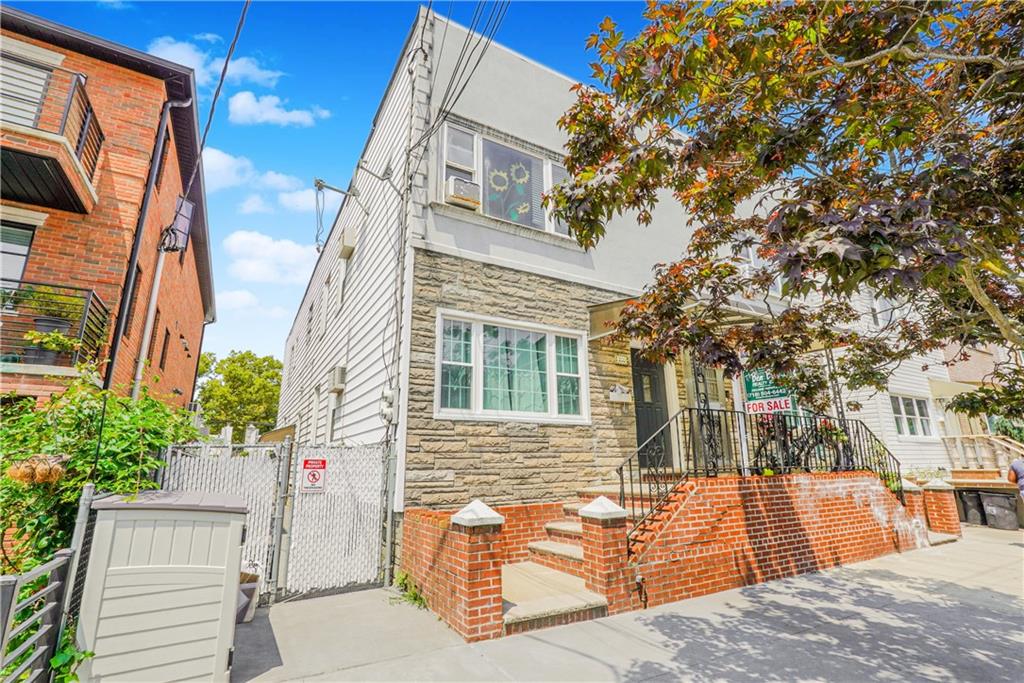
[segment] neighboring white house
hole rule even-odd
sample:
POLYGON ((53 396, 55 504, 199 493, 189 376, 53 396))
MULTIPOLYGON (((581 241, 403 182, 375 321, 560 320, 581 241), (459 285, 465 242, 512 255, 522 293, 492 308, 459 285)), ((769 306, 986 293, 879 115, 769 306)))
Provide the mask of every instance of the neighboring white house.
MULTIPOLYGON (((480 496, 492 504, 562 499, 584 484, 602 479, 694 394, 689 362, 654 366, 636 359, 628 344, 607 345, 602 321, 622 299, 637 295, 651 280, 653 265, 678 258, 688 238, 685 214, 671 197, 661 203, 650 226, 639 227, 627 217, 612 220, 598 248, 584 252, 540 206, 541 194, 566 173, 561 163, 565 138, 555 122, 574 100, 571 79, 497 44, 491 44, 465 90, 448 113, 438 106, 467 35, 467 29, 421 10, 410 31, 348 189, 358 194, 343 201, 288 336, 278 425, 295 425, 297 441, 311 443, 394 443, 398 458, 396 507, 456 505, 480 496)), ((935 397, 935 382, 949 390, 949 376, 940 355, 898 369, 888 394, 859 397, 865 408, 858 414, 907 468, 951 466, 940 436, 950 425, 935 397)), ((739 404, 731 383, 712 372, 709 390, 713 404, 727 409, 739 404)))

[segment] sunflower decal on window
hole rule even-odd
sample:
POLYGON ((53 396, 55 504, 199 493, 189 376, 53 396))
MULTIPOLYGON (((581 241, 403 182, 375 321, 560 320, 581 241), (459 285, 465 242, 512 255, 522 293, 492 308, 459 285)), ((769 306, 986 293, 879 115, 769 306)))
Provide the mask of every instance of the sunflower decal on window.
POLYGON ((490 171, 489 178, 490 187, 497 192, 504 193, 509 189, 510 185, 508 173, 496 168, 490 171))
POLYGON ((544 229, 544 213, 539 210, 540 194, 539 182, 542 176, 543 161, 532 156, 493 141, 483 140, 484 175, 486 188, 484 199, 484 212, 491 217, 507 220, 528 227, 544 229))

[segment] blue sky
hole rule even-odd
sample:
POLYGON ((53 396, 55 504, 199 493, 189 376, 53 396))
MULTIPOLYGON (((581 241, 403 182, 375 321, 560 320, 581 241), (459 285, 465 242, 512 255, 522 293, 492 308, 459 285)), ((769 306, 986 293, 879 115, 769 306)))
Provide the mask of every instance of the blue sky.
MULTIPOLYGON (((312 177, 320 177, 337 186, 346 186, 419 3, 412 2, 255 2, 251 7, 217 109, 204 160, 219 321, 207 329, 203 348, 221 356, 235 348, 282 357, 284 342, 316 256, 312 177)), ((241 9, 240 2, 111 2, 12 2, 8 4, 101 37, 195 67, 204 122, 226 49, 241 9)), ((513 2, 495 40, 572 77, 587 81, 592 54, 585 52, 584 42, 606 15, 615 18, 629 34, 641 26, 643 3, 513 2)), ((476 3, 440 1, 433 8, 468 26, 476 3)))

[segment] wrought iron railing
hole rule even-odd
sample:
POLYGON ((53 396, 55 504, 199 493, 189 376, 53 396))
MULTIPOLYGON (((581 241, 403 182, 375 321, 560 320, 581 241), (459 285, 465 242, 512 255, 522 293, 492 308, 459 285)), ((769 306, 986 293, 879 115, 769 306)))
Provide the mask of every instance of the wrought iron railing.
POLYGON ((760 414, 714 409, 684 408, 674 415, 617 467, 620 504, 626 508, 635 523, 629 534, 631 539, 646 527, 674 490, 691 477, 712 477, 724 474, 747 476, 767 476, 800 472, 871 471, 876 473, 887 487, 902 500, 900 464, 884 444, 861 421, 824 416, 780 413, 760 414))
POLYGON ((4 52, 2 56, 3 72, 0 78, 0 119, 5 123, 15 124, 62 136, 67 139, 90 179, 94 177, 104 139, 104 135, 87 92, 85 75, 4 52))
POLYGON ((74 366, 82 362, 98 360, 106 345, 109 310, 94 291, 82 288, 19 280, 0 279, 0 362, 39 365, 74 366), (43 340, 38 337, 54 331, 73 341, 69 344, 58 338, 43 340))

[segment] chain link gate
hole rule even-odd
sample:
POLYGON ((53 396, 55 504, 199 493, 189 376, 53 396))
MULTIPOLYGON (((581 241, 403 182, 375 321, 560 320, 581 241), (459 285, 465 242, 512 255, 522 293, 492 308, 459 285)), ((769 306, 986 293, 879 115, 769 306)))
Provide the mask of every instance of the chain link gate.
POLYGON ((319 593, 345 588, 376 584, 380 581, 385 480, 385 450, 380 446, 327 447, 302 445, 295 448, 293 471, 294 494, 290 512, 290 524, 286 523, 287 539, 287 566, 282 571, 283 583, 278 585, 286 595, 319 593), (309 471, 322 472, 323 489, 303 493, 300 479, 309 471), (303 465, 308 461, 327 461, 323 470, 306 470, 303 465))
POLYGON ((186 490, 228 493, 240 496, 249 507, 242 565, 252 565, 263 578, 262 603, 280 598, 334 592, 342 589, 380 584, 386 482, 385 473, 386 450, 381 446, 336 447, 295 445, 288 441, 274 444, 183 444, 168 447, 159 479, 163 490, 186 490), (321 461, 321 486, 311 491, 303 491, 304 463, 313 460, 321 461))

